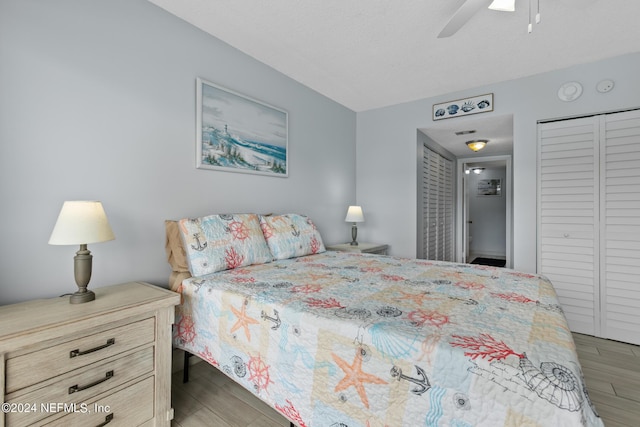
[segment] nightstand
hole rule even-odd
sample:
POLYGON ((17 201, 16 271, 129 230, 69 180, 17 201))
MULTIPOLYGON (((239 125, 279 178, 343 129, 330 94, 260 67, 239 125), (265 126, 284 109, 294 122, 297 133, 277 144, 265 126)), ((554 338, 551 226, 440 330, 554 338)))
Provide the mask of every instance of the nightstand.
POLYGON ((94 289, 96 300, 81 304, 70 304, 68 297, 36 300, 0 307, 0 380, 3 386, 0 395, 4 414, 0 414, 0 427, 15 427, 36 425, 75 426, 117 425, 130 426, 170 426, 173 413, 171 406, 171 329, 174 318, 174 306, 180 302, 179 294, 143 282, 133 282, 94 289))
POLYGON ((379 244, 365 243, 359 242, 359 245, 350 245, 350 243, 341 244, 335 245, 331 245, 326 247, 327 250, 348 252, 365 253, 370 253, 374 254, 387 255, 388 245, 384 244, 379 244))

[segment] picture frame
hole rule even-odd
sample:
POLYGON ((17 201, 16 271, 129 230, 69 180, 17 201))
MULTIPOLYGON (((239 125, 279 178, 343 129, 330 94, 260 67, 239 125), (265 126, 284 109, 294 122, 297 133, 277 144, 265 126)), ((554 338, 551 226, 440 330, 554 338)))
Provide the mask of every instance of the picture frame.
POLYGON ((493 93, 489 93, 472 97, 437 104, 433 104, 432 119, 434 121, 463 116, 493 111, 494 108, 493 93))
POLYGON ((289 166, 288 151, 288 113, 281 109, 223 87, 198 77, 196 81, 197 114, 196 127, 196 168, 203 169, 255 174, 278 177, 288 177, 289 166))
POLYGON ((477 196, 502 196, 502 184, 501 179, 484 179, 482 180, 478 180, 477 185, 477 196))

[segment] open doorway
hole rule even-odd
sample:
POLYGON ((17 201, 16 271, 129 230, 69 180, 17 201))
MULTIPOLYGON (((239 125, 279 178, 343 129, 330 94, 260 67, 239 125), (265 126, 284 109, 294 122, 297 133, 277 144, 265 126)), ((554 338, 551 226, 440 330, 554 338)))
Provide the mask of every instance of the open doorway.
POLYGON ((417 253, 419 258, 429 259, 426 242, 430 230, 428 226, 430 188, 434 181, 425 171, 424 165, 425 153, 427 148, 450 160, 456 165, 453 172, 454 229, 448 238, 454 248, 453 261, 471 263, 477 258, 488 258, 487 263, 503 263, 505 267, 512 267, 512 179, 513 115, 493 115, 480 118, 463 117, 433 123, 429 128, 418 128, 418 201, 418 220, 417 253), (472 151, 466 143, 474 138, 488 141, 481 151, 472 151), (474 168, 483 170, 470 177, 464 172, 474 168))
POLYGON ((495 156, 491 157, 468 159, 458 159, 458 175, 459 179, 458 192, 459 253, 458 258, 461 262, 502 267, 511 267, 511 261, 511 156, 495 156))

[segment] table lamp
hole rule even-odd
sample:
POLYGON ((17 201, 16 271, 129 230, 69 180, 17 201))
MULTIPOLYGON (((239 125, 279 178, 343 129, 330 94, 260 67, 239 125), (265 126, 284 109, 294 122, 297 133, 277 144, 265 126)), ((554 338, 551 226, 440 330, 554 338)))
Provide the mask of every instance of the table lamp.
POLYGON ((74 273, 78 291, 70 295, 70 303, 74 304, 88 302, 95 299, 95 293, 87 289, 92 273, 92 254, 87 248, 87 244, 109 241, 116 239, 110 226, 101 202, 97 201, 65 201, 59 215, 48 243, 52 245, 80 245, 80 249, 76 253, 74 260, 74 273))
POLYGON ((349 245, 358 246, 357 237, 357 222, 364 222, 364 218, 362 208, 359 206, 349 206, 347 214, 345 220, 347 222, 352 222, 352 241, 349 245))

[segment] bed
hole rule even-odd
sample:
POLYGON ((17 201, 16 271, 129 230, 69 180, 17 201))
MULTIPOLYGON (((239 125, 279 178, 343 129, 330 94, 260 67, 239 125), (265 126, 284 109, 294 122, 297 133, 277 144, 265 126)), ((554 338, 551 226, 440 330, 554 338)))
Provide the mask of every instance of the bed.
POLYGON ((300 215, 233 214, 167 222, 167 254, 172 267, 173 288, 182 294, 182 303, 177 307, 173 345, 207 361, 284 415, 297 426, 367 427, 380 426, 600 426, 604 425, 589 400, 573 340, 551 283, 544 277, 501 268, 363 254, 326 251, 312 220, 300 215))

